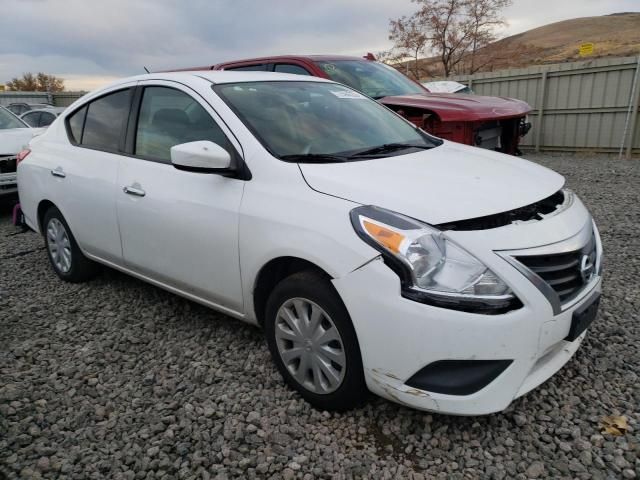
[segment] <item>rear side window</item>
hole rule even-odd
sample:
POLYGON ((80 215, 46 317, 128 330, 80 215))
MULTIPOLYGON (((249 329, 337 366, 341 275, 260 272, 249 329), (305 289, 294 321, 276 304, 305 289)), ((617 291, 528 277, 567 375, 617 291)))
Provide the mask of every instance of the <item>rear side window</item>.
POLYGON ((41 116, 40 112, 34 112, 32 113, 27 113, 25 114, 21 117, 23 121, 27 123, 30 127, 39 127, 40 117, 41 116))
POLYGON ((136 130, 135 155, 165 163, 170 163, 170 150, 172 146, 196 141, 207 140, 214 142, 227 150, 233 156, 233 149, 223 132, 214 120, 200 104, 184 92, 166 87, 146 87, 144 91, 136 130))
POLYGON ((102 150, 114 151, 118 151, 123 130, 125 128, 129 113, 130 103, 131 89, 116 92, 102 97, 90 103, 86 115, 81 141, 81 145, 102 150))
POLYGON ((301 75, 311 75, 308 71, 302 67, 294 64, 276 64, 275 67, 275 72, 294 74, 301 75))
POLYGON ((267 65, 265 64, 255 64, 257 65, 253 65, 234 67, 224 67, 224 70, 235 71, 266 71, 267 69, 267 65))
POLYGON ((69 117, 68 122, 69 132, 71 136, 74 143, 79 144, 81 140, 82 136, 82 131, 86 114, 87 108, 86 106, 79 110, 69 117))
POLYGON ((54 121, 56 117, 54 114, 46 112, 42 112, 41 115, 39 122, 39 126, 41 127, 45 127, 50 125, 54 121))

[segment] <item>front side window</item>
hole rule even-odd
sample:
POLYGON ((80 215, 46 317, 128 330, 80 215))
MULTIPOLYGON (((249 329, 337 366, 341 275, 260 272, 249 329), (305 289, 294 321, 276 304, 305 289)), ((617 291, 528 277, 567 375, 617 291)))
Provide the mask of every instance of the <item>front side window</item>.
POLYGON ((349 86, 375 99, 391 96, 417 94, 426 92, 422 88, 394 68, 379 62, 364 60, 338 60, 334 61, 317 61, 316 63, 327 75, 330 79, 349 86))
POLYGON ((275 67, 275 72, 294 74, 301 75, 310 75, 310 73, 304 68, 300 66, 293 64, 276 64, 275 67))
POLYGON ((106 95, 89 103, 83 130, 82 137, 80 143, 84 146, 110 151, 118 151, 122 134, 126 125, 129 112, 131 89, 127 89, 106 95))
POLYGON ((30 112, 32 113, 27 113, 22 116, 21 119, 31 127, 39 127, 39 125, 41 114, 40 112, 30 112))
POLYGON ((134 155, 170 163, 170 150, 172 146, 185 143, 204 140, 209 140, 223 147, 233 155, 232 148, 223 132, 213 119, 200 104, 184 92, 166 87, 146 87, 144 91, 137 125, 134 155))
POLYGON ((270 152, 281 159, 293 161, 292 156, 309 155, 339 155, 353 161, 356 155, 377 147, 409 145, 406 150, 392 149, 395 154, 406 153, 413 148, 430 148, 439 144, 438 140, 429 136, 382 105, 346 87, 332 83, 304 81, 267 81, 226 84, 220 84, 213 87, 215 92, 224 100, 270 152))
POLYGON ((27 128, 28 126, 26 123, 4 108, 0 107, 0 130, 4 129, 27 128))

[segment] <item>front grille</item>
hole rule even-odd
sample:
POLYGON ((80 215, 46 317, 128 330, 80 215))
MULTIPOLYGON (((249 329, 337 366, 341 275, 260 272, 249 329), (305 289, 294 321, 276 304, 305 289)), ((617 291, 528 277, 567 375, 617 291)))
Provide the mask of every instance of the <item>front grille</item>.
POLYGON ((0 155, 0 173, 12 173, 16 172, 17 164, 17 159, 16 155, 0 155))
POLYGON ((450 230, 463 231, 491 229, 509 225, 515 222, 537 221, 542 220, 544 216, 554 212, 565 202, 565 193, 561 190, 552 195, 535 203, 512 210, 496 214, 437 225, 441 230, 450 230))
POLYGON ((577 296, 596 272, 596 265, 597 257, 595 236, 593 234, 589 243, 579 250, 560 254, 520 256, 515 258, 541 278, 557 293, 561 303, 565 303, 577 296))

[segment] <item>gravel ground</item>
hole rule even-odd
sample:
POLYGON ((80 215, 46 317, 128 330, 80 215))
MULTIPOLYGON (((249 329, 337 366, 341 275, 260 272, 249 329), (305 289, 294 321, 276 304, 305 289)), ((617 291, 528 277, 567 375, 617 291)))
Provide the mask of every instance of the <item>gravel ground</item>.
POLYGON ((543 156, 532 158, 561 172, 590 207, 600 227, 606 255, 605 291, 599 317, 576 356, 555 377, 499 414, 481 417, 453 417, 419 412, 373 397, 364 408, 344 414, 315 411, 284 385, 272 364, 261 331, 109 269, 87 285, 64 284, 55 277, 46 260, 41 238, 32 232, 24 233, 10 225, 8 204, 0 208, 0 478, 205 478, 498 478, 637 478, 640 474, 640 291, 638 279, 640 272, 640 162, 601 157, 543 156), (601 434, 599 422, 604 415, 625 415, 630 427, 625 436, 601 434))

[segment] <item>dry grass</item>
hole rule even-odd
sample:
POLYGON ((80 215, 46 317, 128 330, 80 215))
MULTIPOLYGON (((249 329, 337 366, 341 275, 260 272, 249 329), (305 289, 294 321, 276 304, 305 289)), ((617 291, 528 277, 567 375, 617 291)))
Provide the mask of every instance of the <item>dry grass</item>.
MULTIPOLYGON (((580 60, 579 48, 582 43, 589 42, 594 43, 594 54, 588 58, 628 56, 640 54, 640 13, 626 13, 603 16, 578 18, 550 24, 499 40, 482 50, 477 63, 486 64, 482 71, 489 71, 510 68, 518 68, 542 64, 580 60)), ((424 77, 442 76, 442 69, 436 58, 426 58, 419 61, 424 77)))

